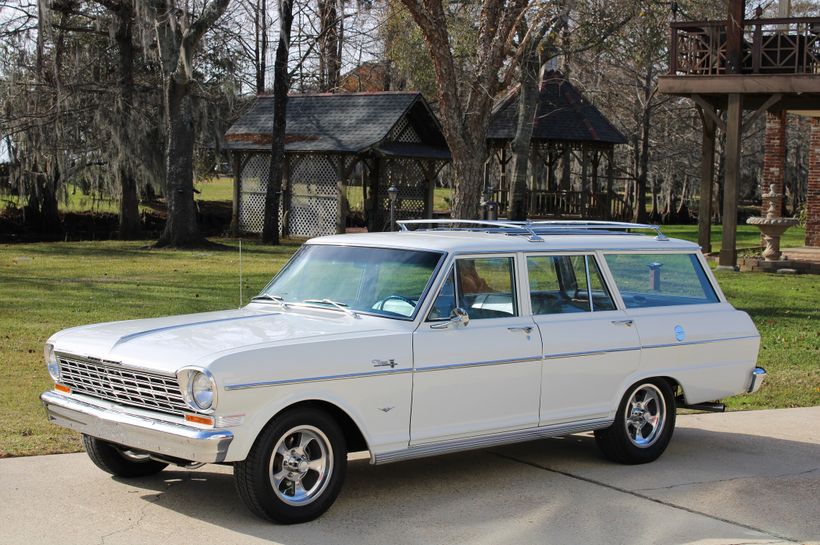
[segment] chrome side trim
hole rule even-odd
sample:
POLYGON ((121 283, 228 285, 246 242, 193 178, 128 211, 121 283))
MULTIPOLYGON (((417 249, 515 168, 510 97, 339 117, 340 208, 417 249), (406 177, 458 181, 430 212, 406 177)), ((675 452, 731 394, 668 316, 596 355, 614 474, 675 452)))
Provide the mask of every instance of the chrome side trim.
POLYGON ((381 453, 374 453, 371 457, 371 464, 383 464, 412 459, 470 450, 557 436, 605 428, 612 425, 613 419, 596 419, 532 428, 497 434, 471 437, 427 444, 411 446, 406 449, 381 453))
POLYGON ((489 366, 502 365, 517 363, 523 363, 541 361, 543 357, 539 356, 532 356, 532 357, 512 359, 494 360, 475 362, 471 362, 451 364, 444 364, 418 368, 414 369, 416 373, 437 371, 460 368, 465 368, 489 366))
POLYGON ((47 391, 40 396, 50 422, 79 432, 124 446, 158 455, 197 462, 217 463, 225 460, 229 446, 235 436, 229 430, 202 428, 119 411, 79 400, 55 391, 47 391))
POLYGON ((731 337, 726 338, 712 339, 690 341, 648 345, 642 347, 645 349, 649 349, 673 347, 688 345, 696 345, 739 340, 756 339, 760 339, 759 335, 749 335, 745 336, 731 337))
POLYGON ((266 387, 314 382, 328 381, 361 378, 408 373, 413 371, 410 367, 406 369, 401 369, 353 373, 313 377, 292 379, 264 381, 249 383, 228 384, 223 388, 227 391, 266 387))
POLYGON ((638 351, 642 350, 640 346, 634 347, 614 348, 591 351, 571 352, 550 354, 546 354, 543 359, 546 360, 570 357, 579 357, 588 356, 619 352, 638 351))

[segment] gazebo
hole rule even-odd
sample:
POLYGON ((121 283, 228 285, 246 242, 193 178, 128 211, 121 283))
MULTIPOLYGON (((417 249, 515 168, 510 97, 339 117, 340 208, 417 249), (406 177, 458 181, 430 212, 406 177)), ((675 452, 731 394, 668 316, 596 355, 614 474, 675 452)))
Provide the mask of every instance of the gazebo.
MULTIPOLYGON (((530 147, 530 174, 528 183, 529 217, 572 217, 610 219, 625 218, 630 212, 619 195, 614 192, 614 145, 627 143, 624 137, 559 71, 546 71, 541 79, 530 147), (573 160, 580 165, 580 176, 573 177, 572 170, 573 160)), ((517 129, 518 101, 520 90, 516 87, 495 105, 489 128, 488 146, 495 160, 490 181, 494 200, 498 205, 500 214, 506 213, 509 200, 511 156, 509 148, 517 129)))
MULTIPOLYGON (((280 212, 281 235, 307 237, 344 232, 351 210, 360 211, 369 231, 389 229, 389 207, 388 188, 395 186, 398 190, 396 202, 396 219, 428 218, 432 216, 434 191, 439 171, 450 159, 450 153, 436 117, 421 94, 405 92, 295 95, 289 97, 286 115, 286 152, 280 212)), ((236 232, 261 233, 270 157, 273 97, 259 95, 248 111, 225 134, 223 147, 232 153, 234 180, 232 228, 236 232)))

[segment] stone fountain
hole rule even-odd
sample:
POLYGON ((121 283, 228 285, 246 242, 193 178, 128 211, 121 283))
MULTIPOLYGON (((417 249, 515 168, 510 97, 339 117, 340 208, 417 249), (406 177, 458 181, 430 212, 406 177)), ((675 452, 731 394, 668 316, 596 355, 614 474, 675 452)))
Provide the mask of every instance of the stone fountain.
POLYGON ((767 247, 763 250, 763 256, 766 261, 775 261, 779 260, 781 256, 780 247, 780 237, 788 228, 798 224, 798 219, 778 217, 776 215, 776 203, 783 195, 775 193, 774 185, 770 185, 769 193, 761 195, 768 200, 769 206, 765 217, 751 217, 747 219, 747 224, 755 225, 760 229, 767 247))

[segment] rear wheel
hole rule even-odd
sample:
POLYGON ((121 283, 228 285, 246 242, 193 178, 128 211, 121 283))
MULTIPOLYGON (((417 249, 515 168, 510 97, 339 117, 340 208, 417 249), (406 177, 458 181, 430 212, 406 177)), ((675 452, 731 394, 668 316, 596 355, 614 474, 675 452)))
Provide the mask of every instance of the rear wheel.
POLYGON ((249 509, 259 516, 277 522, 287 524, 306 522, 317 518, 331 506, 340 491, 346 473, 347 453, 344 435, 335 420, 327 414, 312 409, 297 409, 277 416, 260 435, 246 459, 234 465, 234 474, 238 493, 249 509))
POLYGON ((147 454, 133 452, 128 449, 88 435, 83 435, 83 444, 88 455, 94 464, 101 469, 113 475, 124 478, 142 477, 155 474, 166 468, 168 464, 151 459, 147 454))
POLYGON ((664 452, 673 434, 676 413, 673 388, 664 380, 655 379, 638 382, 629 388, 622 399, 612 426, 595 432, 596 442, 606 457, 617 462, 627 464, 638 464, 654 461, 664 452))

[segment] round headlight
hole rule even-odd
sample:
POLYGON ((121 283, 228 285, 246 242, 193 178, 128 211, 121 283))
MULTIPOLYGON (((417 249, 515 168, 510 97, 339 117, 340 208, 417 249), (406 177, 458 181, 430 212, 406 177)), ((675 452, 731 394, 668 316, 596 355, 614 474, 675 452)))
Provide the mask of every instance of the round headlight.
POLYGON ((211 408, 213 404, 214 392, 214 386, 213 382, 209 376, 201 372, 197 372, 194 376, 191 385, 192 398, 196 406, 201 409, 206 410, 211 408))
POLYGON ((57 383, 60 379, 60 364, 54 352, 54 348, 52 344, 45 344, 44 351, 44 357, 48 372, 52 379, 57 383))
POLYGON ((182 396, 189 407, 195 411, 208 413, 212 412, 217 403, 217 393, 215 380, 210 372, 204 368, 196 367, 185 367, 177 371, 177 376, 182 396))

